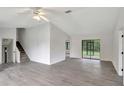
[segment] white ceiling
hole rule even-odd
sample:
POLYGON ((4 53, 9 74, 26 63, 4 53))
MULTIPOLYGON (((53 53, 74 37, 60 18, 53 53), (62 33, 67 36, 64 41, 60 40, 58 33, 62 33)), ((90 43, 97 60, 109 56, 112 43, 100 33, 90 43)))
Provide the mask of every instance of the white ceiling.
POLYGON ((43 23, 42 21, 40 22, 37 21, 32 19, 32 15, 30 14, 19 14, 19 12, 20 12, 24 9, 26 8, 0 8, 0 27, 16 28, 21 27, 29 27, 43 23))
POLYGON ((51 21, 66 32, 67 33, 71 35, 76 35, 77 33, 77 35, 81 34, 79 35, 86 33, 86 34, 101 33, 107 31, 105 32, 110 31, 112 31, 114 29, 117 22, 118 17, 120 8, 94 8, 90 7, 92 8, 81 8, 73 11, 73 9, 71 14, 66 14, 62 16, 59 16, 51 18, 51 21))
MULTIPOLYGON (((27 10, 30 8, 28 7, 4 7, 2 8, 1 6, 0 11, 0 27, 5 27, 14 28, 29 27, 37 25, 44 23, 44 20, 40 21, 40 22, 38 21, 33 19, 32 17, 33 15, 29 12, 23 14, 20 12, 23 12, 23 10, 27 10)), ((60 15, 64 15, 65 13, 63 12, 67 9, 65 8, 54 8, 50 7, 52 8, 48 7, 50 8, 43 8, 47 10, 45 11, 46 15, 48 18, 54 16, 59 17, 60 15)))
MULTIPOLYGON (((54 24, 60 28, 67 33, 71 35, 74 34, 78 34, 89 33, 100 32, 100 33, 104 31, 112 31, 112 30, 117 22, 117 17, 119 13, 119 8, 96 8, 88 7, 90 8, 82 7, 78 8, 60 7, 48 7, 50 8, 45 7, 44 9, 46 9, 46 16, 50 21, 50 22, 54 24), (65 14, 66 9, 67 10, 72 10, 72 13, 68 14, 65 14)), ((0 27, 4 27, 19 28, 25 28, 41 24, 45 22, 46 21, 41 21, 39 22, 33 19, 32 20, 32 15, 27 13, 25 14, 19 14, 17 13, 23 10, 28 8, 0 8, 0 27)))

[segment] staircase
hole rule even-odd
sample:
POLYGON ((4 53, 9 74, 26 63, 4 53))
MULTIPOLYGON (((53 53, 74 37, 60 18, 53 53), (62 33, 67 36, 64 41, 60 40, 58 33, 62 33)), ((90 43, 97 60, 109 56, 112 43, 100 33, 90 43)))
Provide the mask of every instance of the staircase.
POLYGON ((17 40, 16 45, 20 52, 20 61, 23 62, 30 62, 30 60, 27 55, 20 43, 19 43, 17 40))

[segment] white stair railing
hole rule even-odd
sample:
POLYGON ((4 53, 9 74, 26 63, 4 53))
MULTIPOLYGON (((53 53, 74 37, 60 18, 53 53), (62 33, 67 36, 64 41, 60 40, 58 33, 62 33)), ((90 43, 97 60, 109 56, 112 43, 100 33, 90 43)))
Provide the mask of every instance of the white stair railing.
POLYGON ((16 47, 15 59, 16 63, 20 63, 21 62, 20 59, 20 52, 18 48, 16 47))

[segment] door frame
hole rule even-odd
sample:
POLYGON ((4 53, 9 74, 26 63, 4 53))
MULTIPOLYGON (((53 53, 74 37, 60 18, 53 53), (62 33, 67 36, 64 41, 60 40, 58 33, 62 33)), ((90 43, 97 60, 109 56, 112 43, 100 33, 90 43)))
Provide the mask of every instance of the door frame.
POLYGON ((119 72, 121 75, 122 77, 123 73, 122 71, 123 67, 123 56, 122 51, 123 53, 123 39, 122 35, 124 35, 122 31, 119 31, 119 72))

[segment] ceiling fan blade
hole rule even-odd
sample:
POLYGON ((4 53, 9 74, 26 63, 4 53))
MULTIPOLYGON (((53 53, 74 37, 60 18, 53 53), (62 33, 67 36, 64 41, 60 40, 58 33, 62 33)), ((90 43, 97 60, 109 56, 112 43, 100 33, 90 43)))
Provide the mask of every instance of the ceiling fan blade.
POLYGON ((26 14, 34 12, 29 8, 23 8, 19 10, 18 10, 17 14, 26 14))
POLYGON ((49 20, 44 16, 40 16, 40 18, 47 22, 49 22, 49 20))
POLYGON ((33 10, 38 10, 44 8, 42 7, 28 7, 33 10))

